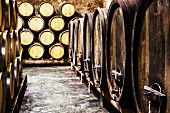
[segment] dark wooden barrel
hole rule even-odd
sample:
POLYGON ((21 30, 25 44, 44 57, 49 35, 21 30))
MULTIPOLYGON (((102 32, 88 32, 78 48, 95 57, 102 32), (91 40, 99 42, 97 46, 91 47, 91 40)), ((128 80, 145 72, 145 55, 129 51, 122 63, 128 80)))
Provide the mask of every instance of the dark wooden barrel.
POLYGON ((107 20, 107 16, 108 10, 107 10, 103 8, 97 8, 94 13, 93 19, 92 34, 92 40, 91 45, 92 45, 91 49, 92 49, 91 57, 92 61, 90 62, 92 62, 92 66, 93 80, 95 87, 100 87, 101 85, 102 80, 102 76, 105 75, 105 68, 104 70, 105 66, 104 67, 105 60, 105 56, 104 58, 105 52, 105 38, 107 35, 106 36, 107 20))
POLYGON ((5 93, 6 89, 6 77, 5 72, 1 72, 0 75, 0 99, 1 97, 0 102, 0 112, 2 113, 6 113, 6 91, 5 93))
POLYGON ((10 32, 10 62, 13 62, 15 60, 16 56, 16 38, 13 36, 16 35, 12 32, 10 32))
POLYGON ((12 30, 13 37, 15 41, 16 53, 16 57, 18 57, 20 53, 21 49, 21 41, 20 36, 18 32, 18 30, 12 30))
POLYGON ((77 41, 78 39, 77 43, 78 41, 77 50, 77 65, 81 66, 81 71, 83 68, 83 61, 82 57, 84 45, 83 44, 83 29, 84 19, 83 18, 79 18, 78 23, 78 30, 77 35, 78 33, 77 41))
POLYGON ((53 32, 49 29, 45 29, 47 30, 44 30, 40 33, 38 39, 39 37, 39 41, 42 43, 40 44, 47 45, 51 45, 55 40, 55 36, 53 32))
POLYGON ((11 15, 10 24, 10 33, 13 29, 17 29, 18 22, 17 24, 18 20, 17 21, 18 17, 18 12, 17 1, 16 0, 12 0, 12 4, 11 2, 10 6, 11 4, 10 9, 11 14, 9 15, 11 15))
POLYGON ((22 19, 19 15, 17 19, 18 23, 17 21, 18 26, 17 24, 17 30, 21 30, 24 26, 25 24, 23 19, 22 19))
POLYGON ((43 2, 45 3, 40 4, 39 8, 39 12, 42 17, 47 18, 51 17, 53 15, 55 11, 54 7, 51 3, 47 2, 43 2))
POLYGON ((132 42, 132 58, 131 56, 132 62, 131 66, 132 70, 132 78, 134 97, 136 108, 136 113, 144 113, 148 112, 153 113, 169 113, 170 111, 170 75, 169 77, 170 71, 170 62, 169 58, 170 54, 170 18, 170 1, 168 0, 153 0, 149 1, 147 0, 144 0, 140 1, 137 9, 135 17, 136 19, 134 23, 134 29, 132 42))
POLYGON ((35 43, 29 47, 28 52, 31 58, 35 59, 39 59, 43 57, 45 51, 43 46, 39 43, 35 43))
POLYGON ((16 91, 14 92, 17 92, 20 85, 20 81, 19 70, 19 65, 17 59, 17 58, 13 61, 14 71, 14 75, 15 85, 16 91))
POLYGON ((20 35, 21 44, 24 45, 29 45, 33 43, 34 39, 34 34, 28 29, 24 29, 20 32, 19 36, 20 35))
POLYGON ((44 18, 42 18, 38 15, 31 17, 28 22, 28 25, 31 30, 35 32, 40 32, 42 29, 43 31, 43 29, 45 26, 45 21, 42 19, 44 18))
POLYGON ((84 23, 83 32, 84 30, 83 35, 83 43, 84 47, 83 54, 84 67, 84 71, 83 71, 85 75, 86 76, 90 76, 92 75, 91 60, 91 46, 92 30, 93 21, 92 23, 93 15, 93 13, 86 13, 84 17, 84 23))
POLYGON ((73 54, 74 40, 74 28, 75 26, 73 21, 72 20, 69 24, 69 58, 71 61, 72 63, 73 61, 73 54))
POLYGON ((70 18, 74 15, 75 11, 75 7, 71 4, 67 2, 66 3, 60 4, 59 9, 60 10, 58 10, 61 15, 65 17, 70 18))
POLYGON ((131 63, 130 57, 131 59, 131 44, 132 30, 132 26, 134 18, 134 12, 136 7, 136 3, 135 0, 127 1, 129 0, 119 0, 117 1, 112 1, 112 2, 109 8, 108 17, 108 21, 107 38, 105 44, 105 65, 106 69, 107 81, 110 97, 115 101, 119 102, 120 106, 125 108, 129 108, 134 106, 133 101, 131 81, 131 71, 130 67, 131 63))
POLYGON ((11 23, 11 16, 12 12, 11 11, 11 7, 10 7, 12 3, 12 0, 1 0, 2 6, 2 13, 1 17, 2 15, 2 20, 1 31, 8 30, 9 30, 11 23))
POLYGON ((55 16, 51 18, 48 24, 49 28, 50 28, 54 31, 58 32, 64 29, 65 25, 65 22, 63 18, 61 17, 63 16, 55 16))
POLYGON ((64 55, 64 48, 61 44, 57 43, 58 44, 55 44, 49 48, 49 53, 53 59, 61 59, 64 55))
MULTIPOLYGON (((23 76, 22 77, 23 65, 23 60, 22 53, 23 55, 23 50, 22 47, 19 55, 17 58, 17 64, 19 69, 18 72, 19 77, 18 75, 19 79, 18 77, 19 80, 20 85, 21 84, 23 76)), ((17 86, 18 86, 18 85, 17 84, 17 86)))
POLYGON ((0 38, 1 42, 1 69, 2 71, 6 71, 9 66, 11 62, 11 58, 10 60, 11 57, 10 54, 11 56, 10 49, 11 51, 10 44, 10 34, 7 29, 6 31, 5 29, 5 31, 1 33, 1 40, 0 38))
POLYGON ((18 11, 20 15, 21 16, 25 18, 27 18, 31 17, 34 13, 34 8, 32 4, 28 2, 22 2, 18 7, 18 11))
POLYGON ((70 45, 69 44, 69 30, 67 30, 63 31, 61 34, 60 32, 59 39, 60 43, 66 46, 70 45))
POLYGON ((15 83, 14 72, 14 68, 11 62, 8 68, 7 67, 6 76, 6 80, 7 94, 6 92, 7 96, 7 101, 12 101, 10 100, 14 99, 15 95, 15 83))

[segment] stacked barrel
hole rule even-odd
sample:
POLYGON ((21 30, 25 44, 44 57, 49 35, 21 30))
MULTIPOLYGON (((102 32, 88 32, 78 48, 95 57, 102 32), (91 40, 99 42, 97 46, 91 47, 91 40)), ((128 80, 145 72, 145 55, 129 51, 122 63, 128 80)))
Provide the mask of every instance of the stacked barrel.
POLYGON ((54 8, 52 4, 48 2, 44 2, 39 5, 37 9, 31 3, 27 2, 22 2, 18 7, 19 13, 18 20, 18 24, 20 31, 19 33, 21 41, 21 44, 23 48, 23 58, 25 59, 40 60, 63 60, 68 59, 68 53, 69 37, 68 24, 70 20, 78 14, 75 10, 75 8, 72 4, 68 3, 64 3, 60 4, 58 8, 54 8))
POLYGON ((2 113, 6 113, 7 108, 8 109, 11 104, 11 103, 15 98, 18 93, 18 91, 20 87, 22 79, 22 51, 21 44, 18 32, 17 15, 18 15, 17 4, 16 0, 1 0, 0 3, 0 112, 2 113))
POLYGON ((144 0, 113 0, 108 9, 102 8, 97 8, 93 13, 86 13, 83 18, 70 22, 70 33, 69 57, 74 67, 78 66, 78 72, 83 72, 84 77, 88 80, 90 79, 90 84, 100 91, 101 95, 106 96, 120 112, 135 113, 170 113, 170 88, 168 88, 170 84, 170 77, 169 72, 170 68, 169 64, 170 52, 170 42, 169 38, 170 30, 170 13, 169 0, 150 0, 152 1, 144 0))

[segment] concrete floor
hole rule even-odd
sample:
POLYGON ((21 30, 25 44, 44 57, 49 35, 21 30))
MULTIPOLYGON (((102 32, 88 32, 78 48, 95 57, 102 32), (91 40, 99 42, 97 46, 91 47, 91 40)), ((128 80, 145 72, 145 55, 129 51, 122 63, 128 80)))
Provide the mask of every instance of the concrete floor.
POLYGON ((50 67, 30 67, 24 68, 23 73, 27 75, 28 75, 28 86, 26 91, 25 94, 21 108, 20 113, 108 113, 108 111, 104 108, 100 108, 99 101, 97 97, 92 93, 88 93, 88 91, 87 87, 84 83, 80 83, 80 77, 76 76, 75 72, 70 70, 70 66, 54 66, 50 67))

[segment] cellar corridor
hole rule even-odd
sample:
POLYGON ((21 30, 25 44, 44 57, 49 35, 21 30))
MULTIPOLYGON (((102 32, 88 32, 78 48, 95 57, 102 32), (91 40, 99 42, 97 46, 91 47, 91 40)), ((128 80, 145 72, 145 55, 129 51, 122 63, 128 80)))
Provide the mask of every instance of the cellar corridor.
POLYGON ((80 77, 75 75, 77 74, 73 71, 71 71, 70 66, 54 66, 50 67, 28 67, 23 69, 23 74, 28 76, 28 80, 27 87, 23 101, 21 106, 20 113, 108 113, 108 111, 104 108, 100 108, 99 101, 99 99, 92 93, 88 93, 88 89, 86 85, 85 84, 80 82, 80 77))

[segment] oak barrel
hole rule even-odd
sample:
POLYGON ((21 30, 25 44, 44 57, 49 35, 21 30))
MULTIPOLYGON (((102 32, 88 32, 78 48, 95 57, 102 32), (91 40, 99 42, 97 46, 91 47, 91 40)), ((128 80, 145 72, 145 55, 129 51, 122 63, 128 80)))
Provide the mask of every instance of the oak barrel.
POLYGON ((118 0, 116 1, 112 1, 112 2, 109 8, 108 17, 108 22, 107 37, 105 45, 105 56, 106 66, 105 64, 106 69, 107 81, 109 92, 111 99, 118 102, 122 106, 120 107, 130 108, 134 106, 133 101, 131 81, 131 73, 130 69, 131 61, 130 62, 131 54, 131 44, 132 30, 132 26, 134 18, 134 14, 136 6, 136 4, 135 0, 127 1, 129 0, 118 0))
POLYGON ((28 2, 24 1, 26 2, 22 2, 18 7, 18 11, 20 15, 21 16, 25 18, 27 18, 31 17, 34 13, 34 8, 32 4, 28 2))
POLYGON ((170 75, 169 77, 170 71, 170 59, 169 61, 170 53, 170 38, 169 40, 170 32, 170 9, 169 4, 170 6, 170 1, 168 0, 141 0, 136 11, 135 16, 134 28, 132 40, 132 55, 131 59, 132 61, 131 65, 132 71, 132 80, 134 97, 136 109, 136 113, 144 113, 148 112, 155 113, 169 113, 170 111, 170 75))
POLYGON ((38 15, 31 17, 28 22, 28 26, 32 31, 36 32, 40 32, 42 29, 43 31, 43 29, 45 26, 45 21, 42 19, 44 18, 42 18, 38 15))
POLYGON ((42 17, 47 18, 51 17, 54 13, 55 11, 54 7, 51 3, 47 2, 43 2, 45 3, 41 3, 39 7, 39 12, 42 17))
POLYGON ((28 52, 31 58, 35 59, 39 59, 43 57, 45 51, 43 46, 39 43, 35 43, 29 47, 28 52))
POLYGON ((44 30, 40 33, 38 39, 39 37, 39 41, 42 43, 40 44, 47 45, 51 45, 55 40, 55 34, 49 29, 45 29, 47 30, 44 30))
POLYGON ((92 75, 91 60, 91 48, 92 32, 92 27, 93 23, 92 21, 93 17, 93 13, 86 13, 84 17, 84 21, 83 34, 83 43, 84 47, 83 54, 84 68, 83 72, 85 73, 85 76, 90 76, 92 75))
POLYGON ((55 44, 49 48, 49 54, 50 54, 52 58, 57 59, 61 59, 64 55, 64 48, 61 44, 57 43, 58 44, 55 44))
POLYGON ((91 50, 92 48, 92 54, 91 52, 92 56, 91 55, 92 62, 92 66, 93 80, 95 87, 100 87, 101 85, 102 79, 105 74, 105 68, 104 70, 105 66, 104 67, 105 60, 105 56, 104 58, 105 52, 105 39, 106 35, 107 21, 107 14, 108 10, 103 8, 97 8, 94 13, 93 19, 92 34, 92 39, 91 46, 92 44, 91 50))
POLYGON ((34 39, 34 34, 28 29, 24 29, 20 32, 19 37, 20 35, 21 44, 24 45, 29 45, 33 43, 34 39))
POLYGON ((67 30, 63 31, 61 34, 60 32, 59 39, 60 43, 62 43, 64 45, 68 46, 69 44, 69 30, 67 30))
POLYGON ((6 89, 6 76, 5 72, 0 72, 0 112, 2 113, 6 113, 6 91, 5 93, 6 89))
POLYGON ((25 24, 23 19, 19 16, 17 18, 18 23, 17 21, 18 26, 17 24, 17 30, 21 30, 24 26, 25 24))
POLYGON ((10 9, 11 14, 9 15, 11 15, 10 24, 10 29, 9 27, 10 31, 10 33, 13 29, 17 29, 18 22, 17 18, 18 20, 18 13, 17 0, 12 0, 12 4, 11 2, 10 6, 11 4, 10 9))
POLYGON ((61 17, 63 16, 55 16, 51 18, 48 24, 49 28, 50 28, 54 31, 58 32, 64 29, 65 25, 65 22, 63 18, 61 17))
POLYGON ((72 63, 73 61, 73 54, 74 40, 74 28, 75 26, 73 21, 72 21, 70 22, 69 23, 69 58, 71 61, 72 63))
POLYGON ((16 53, 16 57, 19 56, 21 49, 21 41, 20 37, 19 32, 18 30, 12 30, 13 37, 15 41, 16 53))

